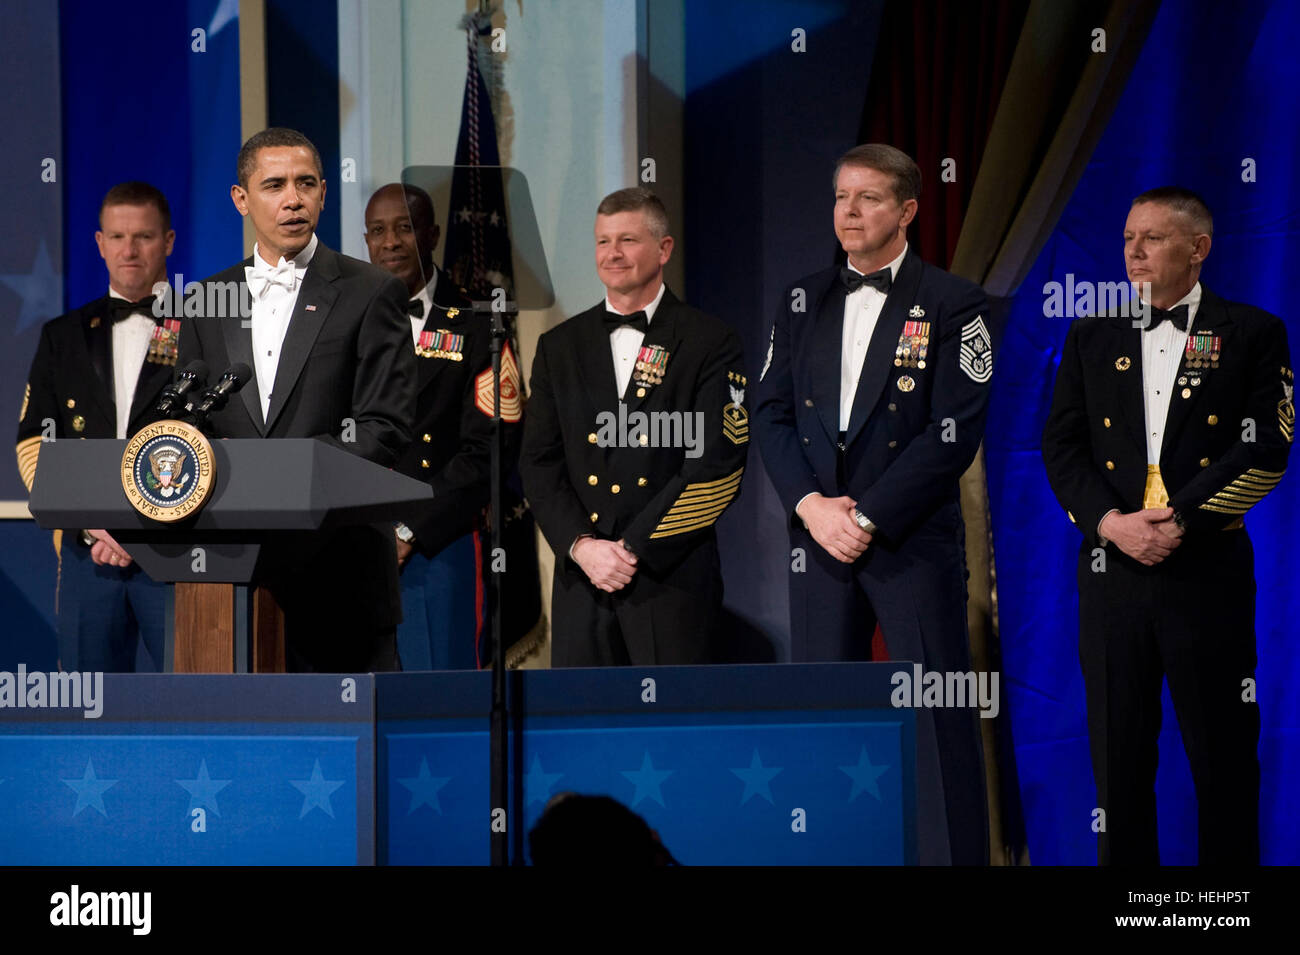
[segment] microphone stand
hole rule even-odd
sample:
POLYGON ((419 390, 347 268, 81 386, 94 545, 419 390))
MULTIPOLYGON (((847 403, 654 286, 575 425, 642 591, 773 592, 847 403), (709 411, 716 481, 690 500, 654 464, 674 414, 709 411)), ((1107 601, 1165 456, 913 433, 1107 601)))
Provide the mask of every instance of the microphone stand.
MULTIPOLYGON (((509 826, 523 822, 509 819, 508 769, 509 747, 507 719, 505 656, 502 625, 500 576, 493 570, 487 582, 492 646, 492 696, 490 722, 490 796, 493 810, 490 846, 492 866, 509 865, 509 826), (506 812, 507 829, 498 830, 495 813, 499 810, 506 812)), ((493 410, 490 452, 490 552, 489 567, 494 567, 499 548, 503 546, 502 477, 501 361, 503 345, 507 339, 506 311, 493 308, 491 312, 491 356, 493 383, 493 410)), ((515 302, 507 306, 515 313, 515 302)))

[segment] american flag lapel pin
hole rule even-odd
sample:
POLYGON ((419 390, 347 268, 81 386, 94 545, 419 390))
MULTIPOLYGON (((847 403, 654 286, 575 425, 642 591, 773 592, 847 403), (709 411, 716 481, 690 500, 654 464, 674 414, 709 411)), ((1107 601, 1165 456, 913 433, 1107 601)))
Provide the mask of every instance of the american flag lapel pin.
POLYGON ((305 311, 314 311, 318 308, 315 304, 305 306, 305 311))

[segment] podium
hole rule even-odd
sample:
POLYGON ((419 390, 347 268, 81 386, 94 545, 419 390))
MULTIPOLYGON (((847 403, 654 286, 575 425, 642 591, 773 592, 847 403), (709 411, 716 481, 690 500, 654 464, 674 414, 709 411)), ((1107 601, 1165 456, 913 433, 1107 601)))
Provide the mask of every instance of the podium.
POLYGON ((60 439, 43 444, 28 507, 40 527, 48 529, 105 528, 126 547, 145 573, 156 581, 176 583, 166 670, 195 673, 281 672, 284 668, 283 618, 269 590, 257 586, 267 545, 283 539, 348 526, 391 521, 414 505, 433 499, 429 486, 317 439, 227 439, 211 441, 216 475, 210 497, 197 516, 166 525, 143 516, 130 505, 119 479, 126 440, 60 439))

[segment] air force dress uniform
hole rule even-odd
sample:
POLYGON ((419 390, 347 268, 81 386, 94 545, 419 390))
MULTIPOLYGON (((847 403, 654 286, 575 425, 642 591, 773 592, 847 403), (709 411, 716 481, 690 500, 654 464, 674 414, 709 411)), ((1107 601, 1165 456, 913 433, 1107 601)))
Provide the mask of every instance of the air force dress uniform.
MULTIPOLYGON (((405 515, 398 536, 408 536, 414 549, 401 574, 403 619, 398 629, 399 653, 405 670, 470 669, 477 667, 476 634, 482 619, 483 588, 482 569, 474 534, 489 498, 493 403, 489 319, 474 310, 473 301, 440 270, 409 306, 418 371, 414 439, 396 465, 397 471, 430 484, 435 495, 430 505, 405 515)), ((505 471, 509 469, 517 451, 522 410, 519 369, 514 355, 507 345, 502 354, 501 401, 505 471)))
MULTIPOLYGON (((925 263, 907 248, 890 267, 868 277, 834 267, 806 277, 787 289, 775 321, 758 390, 755 420, 763 460, 787 516, 792 546, 807 555, 806 571, 789 575, 793 661, 870 660, 870 641, 878 620, 891 659, 917 661, 928 671, 970 671, 965 602, 964 528, 959 507, 959 479, 976 455, 982 438, 993 367, 992 325, 984 292, 973 284, 925 263), (801 500, 815 491, 831 498, 847 494, 876 529, 867 551, 851 566, 837 561, 814 540, 794 511, 801 500), (858 309, 878 308, 872 329, 854 328, 858 309)), ((987 860, 985 797, 978 719, 973 709, 941 708, 919 714, 918 769, 933 779, 943 778, 944 805, 919 804, 922 862, 980 864, 987 860)))
POLYGON ((541 337, 534 363, 521 463, 525 491, 540 526, 556 555, 552 605, 554 666, 711 663, 711 641, 721 607, 722 583, 714 525, 739 492, 750 437, 742 346, 737 334, 721 321, 683 303, 664 287, 644 332, 625 391, 620 392, 611 351, 611 333, 621 322, 601 304, 562 323, 541 337), (631 583, 612 595, 595 588, 568 554, 577 537, 586 535, 623 541, 639 562, 631 583))
POLYGON ((1146 330, 1131 317, 1093 317, 1075 321, 1067 334, 1042 444, 1047 474, 1056 497, 1085 536, 1079 553, 1080 645, 1094 774, 1107 825, 1098 845, 1101 863, 1157 865, 1155 784, 1162 678, 1166 677, 1189 759, 1198 801, 1201 863, 1258 863, 1259 706, 1243 697, 1243 681, 1255 677, 1253 552, 1242 517, 1281 481, 1294 435, 1293 377, 1284 325, 1279 318, 1247 305, 1228 302, 1198 284, 1168 313, 1157 313, 1146 330), (1100 537, 1099 525, 1108 512, 1172 507, 1186 534, 1171 556, 1148 568, 1100 537))
MULTIPOLYGON (((17 457, 22 480, 31 490, 42 441, 84 438, 110 439, 126 437, 162 417, 154 410, 161 391, 173 378, 181 320, 155 317, 152 297, 136 304, 113 292, 44 324, 24 395, 17 437, 17 457)), ((87 540, 81 528, 57 533, 60 564, 58 631, 60 664, 64 670, 134 671, 137 663, 137 632, 155 669, 162 670, 167 585, 153 581, 135 563, 125 568, 94 565, 87 540)))

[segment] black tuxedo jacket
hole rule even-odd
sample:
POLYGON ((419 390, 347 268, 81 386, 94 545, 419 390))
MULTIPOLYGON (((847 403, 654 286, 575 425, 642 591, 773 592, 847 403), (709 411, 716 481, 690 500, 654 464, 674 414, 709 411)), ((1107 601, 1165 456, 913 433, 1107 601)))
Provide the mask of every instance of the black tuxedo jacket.
MULTIPOLYGON (((1172 507, 1181 514, 1189 534, 1222 529, 1236 522, 1281 480, 1294 434, 1293 376, 1284 324, 1279 318, 1252 306, 1225 301, 1203 286, 1201 302, 1190 331, 1220 336, 1221 346, 1217 368, 1189 368, 1185 351, 1171 396, 1159 464, 1172 507)), ((1130 513, 1142 509, 1147 470, 1141 330, 1129 316, 1080 318, 1070 326, 1063 349, 1053 399, 1041 443, 1048 479, 1062 507, 1085 536, 1085 547, 1098 545, 1097 526, 1108 510, 1130 513)))
POLYGON ((909 248, 877 320, 861 371, 842 452, 839 446, 840 378, 845 290, 836 267, 806 277, 787 288, 773 326, 765 368, 757 391, 756 426, 764 462, 791 523, 799 522, 793 511, 802 497, 815 491, 832 498, 847 493, 878 529, 871 566, 880 565, 879 555, 908 551, 921 528, 941 531, 949 549, 960 546, 956 527, 960 477, 973 460, 982 439, 992 374, 993 325, 984 293, 977 285, 925 263, 909 248), (931 323, 925 368, 895 366, 896 350, 908 320, 931 323))
MULTIPOLYGON (((340 254, 319 243, 301 282, 279 361, 267 419, 263 419, 256 376, 210 420, 210 434, 220 438, 317 438, 385 466, 394 466, 410 440, 416 372, 403 282, 374 266, 340 254), (349 419, 355 426, 355 441, 340 440, 349 419)), ((321 626, 390 627, 400 620, 395 549, 391 528, 345 528, 277 549, 268 577, 285 611, 292 642, 293 618, 318 620, 321 626)), ((243 362, 254 369, 250 330, 238 317, 192 317, 182 335, 178 367, 202 358, 214 378, 233 363, 243 362)), ((203 285, 235 283, 244 292, 246 267, 253 264, 252 257, 204 281, 203 285)), ((229 301, 220 294, 205 295, 205 302, 229 301)))
MULTIPOLYGON (((415 548, 430 557, 477 526, 478 516, 489 500, 492 427, 492 393, 490 319, 486 314, 475 311, 470 297, 439 269, 432 312, 425 319, 423 331, 460 337, 431 354, 416 356, 417 390, 413 440, 395 466, 400 472, 430 484, 435 494, 430 505, 415 510, 403 520, 415 532, 415 548)), ((515 357, 502 355, 503 474, 511 472, 518 449, 522 416, 519 372, 515 357)))
MULTIPOLYGON (((89 438, 112 439, 116 437, 116 409, 111 324, 108 310, 109 296, 104 296, 44 324, 24 395, 17 436, 17 449, 20 472, 30 491, 46 420, 54 421, 54 438, 89 438)), ((170 364, 144 360, 136 382, 127 436, 162 416, 153 409, 161 391, 171 379, 175 370, 170 364)))
MULTIPOLYGON (((748 445, 748 414, 744 406, 743 350, 737 333, 721 321, 687 305, 666 289, 641 347, 661 346, 668 354, 661 383, 639 384, 634 373, 623 396, 618 395, 603 302, 550 330, 540 338, 533 366, 520 466, 526 496, 556 557, 557 573, 583 573, 567 556, 574 539, 585 534, 624 542, 639 559, 638 572, 666 578, 701 548, 711 548, 710 565, 717 570, 714 524, 738 493, 748 445), (655 413, 703 414, 699 457, 688 457, 684 447, 664 447, 660 432, 628 447, 610 446, 607 437, 632 436, 631 415, 644 412, 648 421, 671 422, 655 413), (620 416, 620 400, 625 406, 629 428, 600 426, 620 416)), ((697 589, 704 584, 701 579, 677 581, 684 589, 697 589)))

